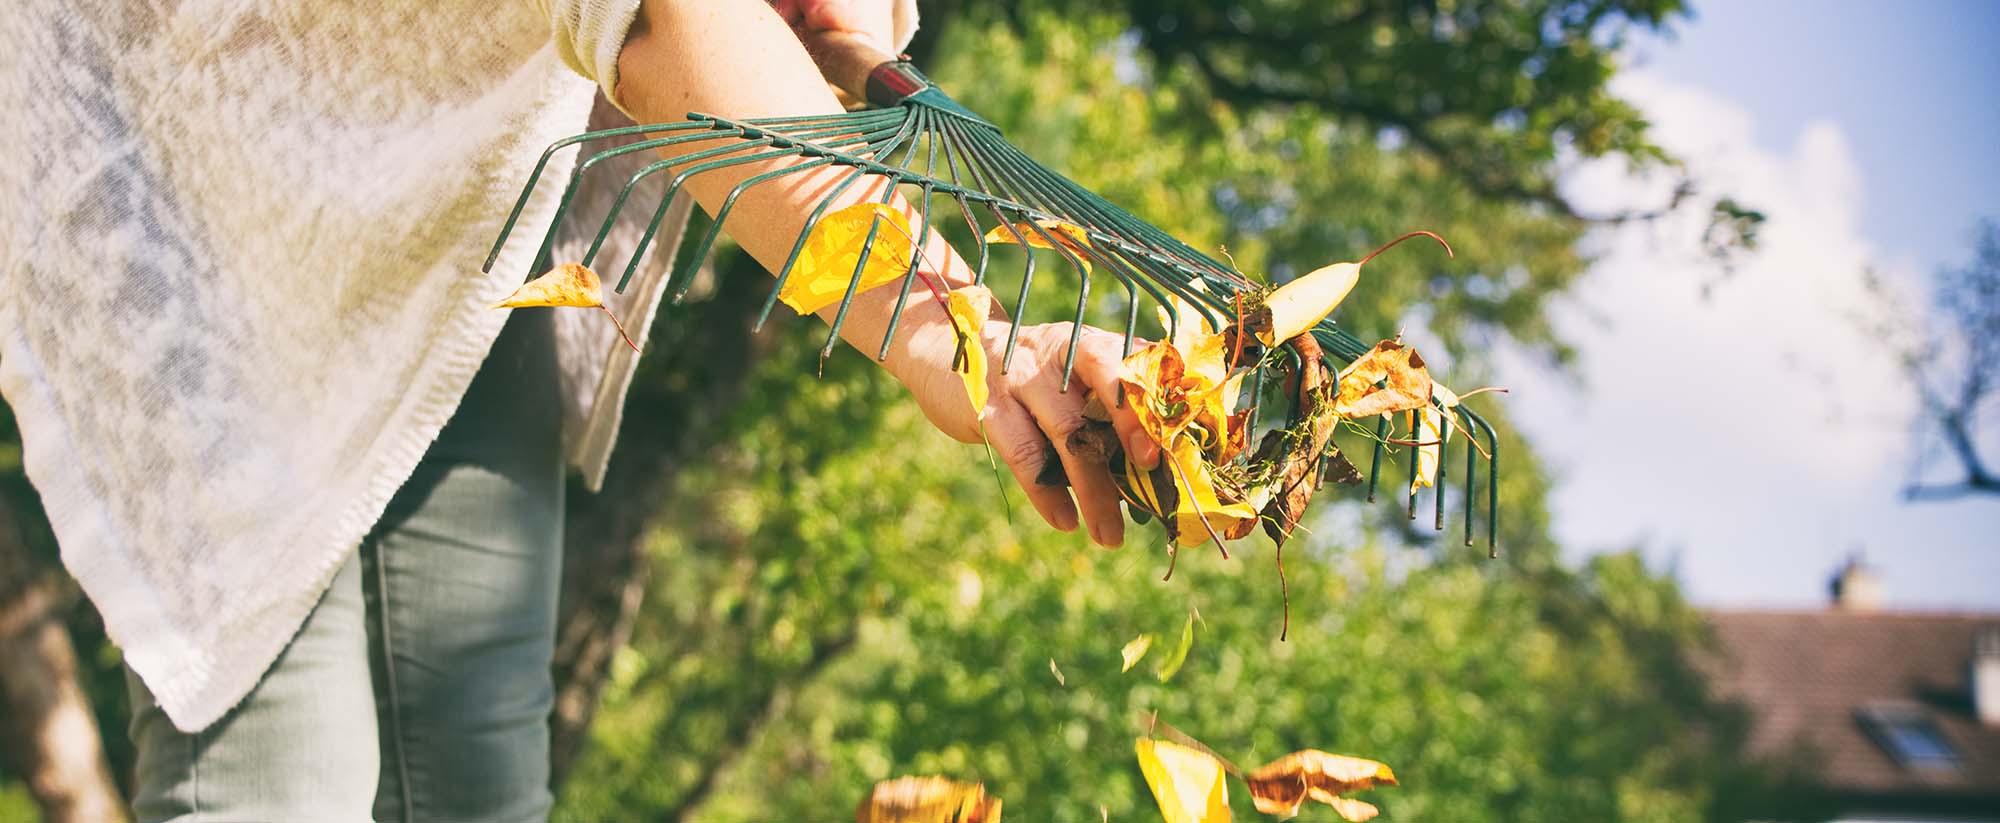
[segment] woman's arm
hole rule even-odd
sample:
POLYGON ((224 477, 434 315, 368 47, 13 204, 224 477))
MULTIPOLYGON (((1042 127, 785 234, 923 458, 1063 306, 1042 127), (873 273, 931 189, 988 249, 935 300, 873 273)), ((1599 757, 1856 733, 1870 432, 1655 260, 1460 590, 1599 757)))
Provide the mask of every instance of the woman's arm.
MULTIPOLYGON (((839 112, 841 108, 792 30, 763 0, 645 0, 618 60, 617 103, 639 123, 677 121, 693 110, 740 118, 794 116, 839 112)), ((1094 539, 1109 547, 1122 541, 1123 516, 1105 463, 1069 455, 1066 437, 1082 424, 1082 391, 1059 392, 1069 325, 1024 326, 1010 374, 989 373, 992 391, 985 420, 986 435, 1046 521, 1063 531, 1076 528, 1079 507, 1094 539), (1043 466, 1045 441, 1056 444, 1075 495, 1033 482, 1043 466)), ((934 301, 911 299, 903 311, 901 329, 883 366, 909 388, 933 424, 960 441, 978 442, 980 422, 966 403, 962 384, 949 368, 956 346, 948 319, 934 301)), ((745 191, 724 225, 733 238, 767 269, 778 270, 805 226, 805 217, 851 170, 829 167, 781 177, 745 191)), ((1086 329, 1075 367, 1077 383, 1115 398, 1123 340, 1109 331, 1086 329)), ((842 338, 870 356, 878 352, 895 306, 896 289, 882 288, 858 295, 842 328, 842 338)), ((755 174, 801 161, 788 158, 730 167, 693 177, 686 186, 711 215, 735 185, 755 174)), ((972 282, 972 269, 934 232, 923 267, 955 288, 972 282)), ((1113 419, 1130 452, 1145 466, 1157 462, 1158 451, 1127 410, 1117 409, 1113 419)), ((841 195, 836 205, 880 199, 884 182, 872 177, 841 195)), ((996 363, 1007 328, 1004 323, 988 323, 986 344, 996 363)), ((705 141, 673 147, 674 154, 685 154, 722 143, 705 141)), ((918 213, 898 196, 892 202, 917 222, 918 213)))

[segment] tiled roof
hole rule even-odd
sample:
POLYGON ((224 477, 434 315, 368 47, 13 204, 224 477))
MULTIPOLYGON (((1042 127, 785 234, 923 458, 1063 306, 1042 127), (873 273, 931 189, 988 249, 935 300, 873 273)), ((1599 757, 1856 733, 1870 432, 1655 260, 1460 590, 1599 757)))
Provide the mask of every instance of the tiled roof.
POLYGON ((1752 750, 1775 755, 1803 742, 1817 755, 1817 781, 1828 789, 1855 794, 2000 795, 2000 727, 1981 725, 1973 709, 1969 680, 1975 640, 1980 630, 2000 627, 2000 614, 1935 614, 1823 610, 1806 612, 1712 611, 1707 614, 1718 639, 1718 656, 1708 662, 1721 696, 1743 701, 1757 716, 1751 739, 1752 750), (1907 768, 1888 752, 1866 726, 1861 715, 1879 707, 1901 713, 1913 710, 1928 719, 1959 756, 1956 770, 1907 768))

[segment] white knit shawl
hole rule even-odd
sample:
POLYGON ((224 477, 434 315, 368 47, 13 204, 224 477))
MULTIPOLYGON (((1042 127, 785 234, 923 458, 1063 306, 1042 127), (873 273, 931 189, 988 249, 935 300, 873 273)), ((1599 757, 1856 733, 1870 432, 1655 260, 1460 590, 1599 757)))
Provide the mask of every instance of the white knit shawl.
MULTIPOLYGON (((103 614, 108 631, 178 728, 202 729, 250 691, 451 415, 507 316, 486 307, 525 276, 553 197, 536 200, 489 276, 478 265, 539 151, 554 139, 583 130, 593 102, 592 79, 613 88, 618 50, 640 0, 432 0, 156 0, 146 3, 15 0, 0 25, 0 345, 0 388, 20 421, 26 468, 54 525, 65 563, 103 614)), ((591 475, 602 472, 633 360, 598 316, 558 313, 568 454, 591 475)), ((656 255, 643 280, 613 306, 641 334, 657 302, 665 255, 656 255)), ((570 168, 565 157, 547 171, 560 181, 570 168)))

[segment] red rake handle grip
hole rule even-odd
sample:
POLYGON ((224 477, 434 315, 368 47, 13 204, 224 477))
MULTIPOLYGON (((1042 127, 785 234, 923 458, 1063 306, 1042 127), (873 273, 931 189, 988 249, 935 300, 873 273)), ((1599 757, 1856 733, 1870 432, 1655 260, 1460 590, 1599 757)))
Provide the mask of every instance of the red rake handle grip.
POLYGON ((829 30, 801 34, 801 40, 827 82, 856 100, 864 100, 879 106, 890 106, 922 88, 922 80, 902 60, 881 51, 868 39, 854 32, 829 30))

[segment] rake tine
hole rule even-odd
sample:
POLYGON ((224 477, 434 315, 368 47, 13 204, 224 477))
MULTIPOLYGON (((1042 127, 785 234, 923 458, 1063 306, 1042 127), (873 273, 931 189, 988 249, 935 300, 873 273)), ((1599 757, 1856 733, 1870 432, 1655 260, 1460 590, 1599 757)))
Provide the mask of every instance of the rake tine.
POLYGON ((1466 432, 1465 464, 1464 519, 1464 545, 1468 547, 1473 546, 1474 512, 1476 481, 1476 461, 1477 451, 1472 430, 1468 428, 1466 432))
MULTIPOLYGON (((952 197, 959 207, 979 248, 979 258, 975 270, 974 285, 983 284, 989 263, 990 249, 965 195, 962 190, 953 193, 952 197)), ((948 128, 948 124, 941 123, 938 131, 934 132, 934 139, 942 139, 944 144, 945 162, 953 188, 959 188, 962 182, 959 174, 955 150, 956 146, 955 131, 948 128)))
MULTIPOLYGON (((864 240, 851 278, 836 315, 834 326, 820 352, 821 359, 830 356, 838 341, 838 327, 844 319, 852 299, 856 293, 868 260, 872 254, 874 240, 880 231, 883 220, 879 215, 871 218, 870 229, 864 240)), ((891 198, 885 197, 885 201, 891 198)))
MULTIPOLYGON (((1414 481, 1418 477, 1420 470, 1420 459, 1421 448, 1416 446, 1409 446, 1409 473, 1412 480, 1408 495, 1408 519, 1412 521, 1416 520, 1417 485, 1414 481)), ((1410 439, 1413 443, 1419 441, 1421 437, 1421 428, 1419 424, 1419 411, 1410 411, 1410 439)))
POLYGON ((1497 557, 1498 484, 1497 467, 1498 447, 1497 434, 1492 426, 1480 416, 1468 409, 1466 413, 1469 420, 1484 431, 1488 445, 1489 482, 1487 490, 1488 494, 1488 514, 1489 558, 1497 557))
POLYGON ((585 133, 562 138, 550 144, 540 156, 481 268, 482 273, 489 272, 517 222, 554 153, 563 148, 593 139, 615 137, 647 132, 681 130, 696 126, 690 122, 665 126, 631 126, 585 133))
MULTIPOLYGON (((613 219, 631 193, 643 179, 678 164, 699 160, 721 153, 714 150, 705 150, 680 157, 661 160, 649 165, 633 175, 608 214, 584 262, 588 266, 613 225, 613 219)), ((655 236, 668 207, 678 193, 686 178, 677 178, 662 196, 646 231, 635 248, 614 290, 622 294, 632 278, 643 255, 655 236)), ((837 123, 830 127, 803 132, 798 136, 841 135, 850 133, 856 128, 865 127, 865 121, 858 121, 852 126, 837 123)), ((836 142, 841 145, 864 140, 867 132, 836 142)))
POLYGON ((1388 412, 1378 416, 1373 445, 1369 474, 1367 502, 1375 503, 1380 473, 1381 458, 1385 449, 1385 440, 1388 435, 1388 412))
POLYGON ((1260 414, 1266 376, 1266 369, 1260 365, 1252 370, 1251 379, 1251 393, 1252 401, 1245 429, 1247 441, 1254 442, 1260 414))
POLYGON ((855 166, 853 171, 818 203, 806 220, 806 230, 801 232, 778 275, 777 280, 761 308, 757 319, 753 325, 753 333, 761 331, 776 303, 810 234, 810 230, 838 197, 867 175, 864 169, 855 166))
MULTIPOLYGON (((547 258, 553 247, 558 230, 569 210, 582 179, 594 166, 620 156, 692 141, 717 139, 717 135, 707 134, 693 134, 678 137, 644 141, 616 147, 598 153, 578 164, 572 173, 537 253, 537 259, 547 258)), ((754 144, 734 144, 714 151, 724 153, 745 150, 754 147, 754 144)), ((726 128, 717 131, 728 132, 726 128)))
MULTIPOLYGON (((886 361, 899 328, 902 315, 926 254, 931 231, 930 212, 933 190, 932 181, 937 155, 937 139, 935 133, 926 129, 920 130, 925 132, 929 153, 924 178, 925 182, 920 184, 919 221, 913 228, 917 234, 916 248, 910 262, 910 267, 903 277, 896 304, 890 316, 889 324, 877 357, 878 361, 886 361)), ((914 113, 928 125, 932 117, 928 110, 920 109, 914 113)))
POLYGON ((1446 444, 1454 420, 1446 410, 1443 414, 1443 421, 1439 427, 1439 440, 1433 489, 1435 508, 1434 530, 1441 532, 1445 529, 1447 472, 1449 462, 1446 444))
MULTIPOLYGON (((819 158, 757 175, 743 181, 733 188, 712 219, 711 224, 690 254, 677 262, 675 271, 671 273, 668 280, 673 302, 677 304, 691 282, 695 273, 719 236, 727 216, 748 186, 791 173, 827 165, 837 161, 830 158, 819 158)), ((690 178, 698 174, 733 166, 790 156, 798 156, 798 150, 789 148, 721 160, 716 160, 686 169, 677 176, 671 189, 676 191, 690 178)))
MULTIPOLYGON (((874 239, 880 231, 879 219, 871 221, 870 232, 864 241, 854 274, 843 297, 820 354, 822 359, 831 355, 839 339, 839 333, 850 310, 862 275, 862 267, 872 250, 874 239)), ((886 171, 869 171, 887 180, 880 202, 885 204, 892 201, 905 174, 900 168, 877 162, 876 167, 886 171)), ((903 128, 888 148, 883 149, 880 155, 884 160, 889 159, 911 132, 916 121, 914 117, 906 117, 903 128)), ((912 140, 905 153, 904 163, 914 156, 918 143, 912 140)))
MULTIPOLYGON (((778 301, 778 297, 791 274, 809 236, 812 228, 835 200, 867 175, 867 170, 860 160, 850 155, 827 152, 840 160, 838 164, 852 166, 854 170, 823 198, 808 216, 805 225, 778 274, 777 280, 760 309, 756 320, 753 324, 753 332, 761 331, 778 301)), ((906 123, 904 128, 899 128, 895 135, 878 146, 873 143, 868 144, 875 152, 891 150, 908 128, 906 123)))

